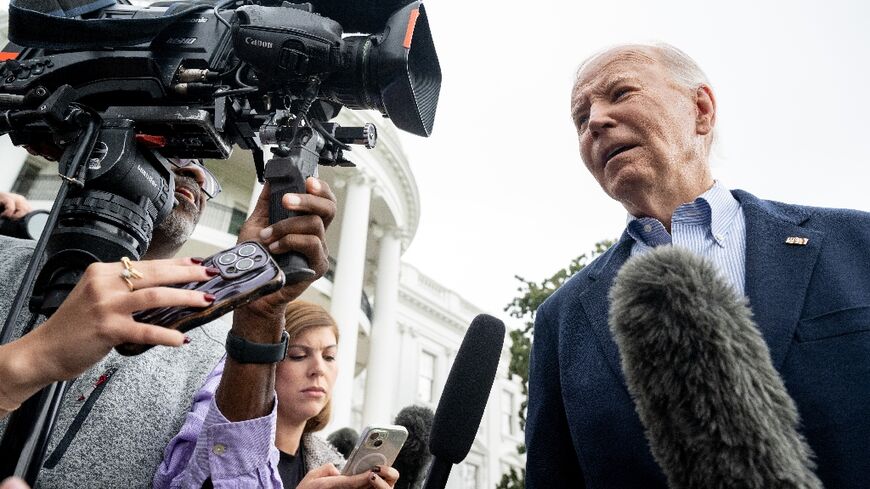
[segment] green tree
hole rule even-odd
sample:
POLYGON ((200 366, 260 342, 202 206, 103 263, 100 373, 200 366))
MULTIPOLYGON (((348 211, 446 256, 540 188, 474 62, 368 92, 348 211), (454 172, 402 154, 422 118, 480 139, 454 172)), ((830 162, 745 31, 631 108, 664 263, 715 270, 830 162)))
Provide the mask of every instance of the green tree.
MULTIPOLYGON (((536 310, 542 303, 570 278, 612 245, 615 241, 605 240, 595 244, 591 252, 583 254, 572 260, 569 265, 540 282, 531 281, 519 276, 514 276, 520 283, 517 289, 518 295, 504 308, 512 317, 525 321, 523 326, 510 332, 511 344, 510 350, 509 377, 516 376, 520 379, 523 399, 519 412, 519 417, 521 430, 525 431, 526 411, 528 400, 528 387, 529 363, 536 310)), ((495 489, 525 489, 525 470, 518 472, 512 468, 503 475, 495 489)), ((519 454, 525 454, 525 444, 520 444, 517 448, 519 454)))

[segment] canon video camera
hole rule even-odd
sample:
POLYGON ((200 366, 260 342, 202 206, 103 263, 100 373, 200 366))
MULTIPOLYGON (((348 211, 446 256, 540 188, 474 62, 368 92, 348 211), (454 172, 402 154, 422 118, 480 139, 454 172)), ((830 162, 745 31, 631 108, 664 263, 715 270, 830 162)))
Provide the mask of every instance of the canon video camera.
MULTIPOLYGON (((54 311, 89 262, 114 261, 124 255, 137 260, 148 248, 153 228, 172 211, 174 183, 169 158, 227 159, 235 146, 252 151, 258 178, 270 181, 273 223, 289 215, 280 205, 280 194, 304 191, 304 179, 315 174, 317 165, 352 165, 342 156, 352 143, 373 147, 377 138, 374 125, 350 129, 331 122, 341 108, 378 110, 400 129, 422 136, 431 134, 442 77, 424 6, 419 1, 397 0, 322 1, 274 4, 236 0, 218 2, 160 2, 144 7, 115 4, 114 0, 13 0, 10 6, 10 43, 0 55, 0 133, 8 133, 14 144, 59 162, 70 193, 58 195, 63 201, 47 247, 47 262, 38 280, 34 302, 51 302, 42 312, 54 311), (57 299, 44 299, 45 288, 59 288, 57 299), (269 145, 274 156, 266 163, 262 147, 269 145)), ((303 279, 313 274, 301 255, 277 257, 289 280, 303 279)))

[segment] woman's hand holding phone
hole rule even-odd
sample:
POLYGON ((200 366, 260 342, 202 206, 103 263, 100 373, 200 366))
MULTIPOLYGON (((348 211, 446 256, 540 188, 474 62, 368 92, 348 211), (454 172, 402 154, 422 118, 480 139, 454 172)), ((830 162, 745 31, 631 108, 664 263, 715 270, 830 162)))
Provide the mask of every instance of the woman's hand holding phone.
POLYGON ((4 385, 2 407, 7 408, 21 402, 44 386, 56 381, 73 379, 104 357, 116 345, 126 342, 154 345, 181 346, 185 336, 180 332, 134 320, 133 312, 152 307, 206 307, 212 302, 204 292, 166 287, 173 284, 207 280, 211 276, 207 268, 189 258, 177 259, 132 262, 132 266, 143 276, 131 280, 135 290, 130 290, 121 275, 126 267, 121 263, 95 263, 90 265, 58 310, 40 326, 17 340, 2 346, 0 371, 4 385))
POLYGON ((384 466, 378 466, 372 470, 350 476, 341 474, 333 464, 327 464, 310 471, 297 487, 297 489, 360 489, 367 488, 388 489, 394 487, 399 477, 398 471, 392 467, 384 466))
POLYGON ((388 467, 393 464, 408 436, 408 432, 405 427, 398 425, 388 425, 386 426, 369 426, 363 431, 358 440, 357 444, 349 455, 342 471, 343 475, 353 475, 366 472, 376 467, 388 467))
POLYGON ((209 270, 190 258, 132 262, 134 268, 142 274, 142 278, 132 280, 135 289, 131 292, 120 275, 125 266, 120 263, 94 263, 87 268, 81 279, 53 316, 22 339, 31 337, 53 351, 40 357, 40 362, 47 362, 53 366, 55 380, 68 380, 76 377, 102 358, 117 344, 127 342, 155 345, 178 346, 184 342, 184 335, 180 332, 136 321, 132 316, 134 312, 156 306, 173 307, 206 307, 213 301, 204 292, 168 287, 173 284, 208 280, 212 276, 209 270))
MULTIPOLYGON (((213 275, 206 281, 198 281, 176 286, 182 289, 201 292, 209 295, 215 300, 206 307, 178 307, 152 308, 136 313, 133 318, 144 323, 155 324, 183 332, 212 321, 238 307, 280 289, 284 282, 284 275, 266 249, 257 242, 243 242, 230 249, 223 250, 203 260, 202 265, 213 271, 213 275)), ((150 345, 132 344, 124 344, 117 347, 119 352, 126 355, 142 354, 150 345)))

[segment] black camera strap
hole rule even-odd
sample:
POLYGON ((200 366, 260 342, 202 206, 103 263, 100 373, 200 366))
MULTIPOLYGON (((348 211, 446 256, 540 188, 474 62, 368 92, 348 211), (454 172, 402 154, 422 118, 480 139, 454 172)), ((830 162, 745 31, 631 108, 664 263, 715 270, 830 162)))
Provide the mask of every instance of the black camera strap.
POLYGON ((9 8, 9 41, 23 47, 70 50, 130 46, 151 41, 164 28, 181 18, 194 12, 215 8, 213 3, 178 3, 168 10, 164 16, 152 18, 133 18, 91 19, 71 18, 94 12, 99 9, 115 5, 115 0, 11 0, 9 8))

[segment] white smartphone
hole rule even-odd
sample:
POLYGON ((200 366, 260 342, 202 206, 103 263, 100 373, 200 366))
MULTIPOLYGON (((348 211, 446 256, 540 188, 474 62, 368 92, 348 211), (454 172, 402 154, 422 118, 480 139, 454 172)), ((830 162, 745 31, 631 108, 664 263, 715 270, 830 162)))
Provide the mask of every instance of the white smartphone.
POLYGON ((357 444, 349 456, 342 470, 342 475, 354 475, 366 472, 378 465, 391 466, 409 435, 405 427, 397 425, 388 425, 386 426, 375 426, 367 427, 360 436, 357 444))

